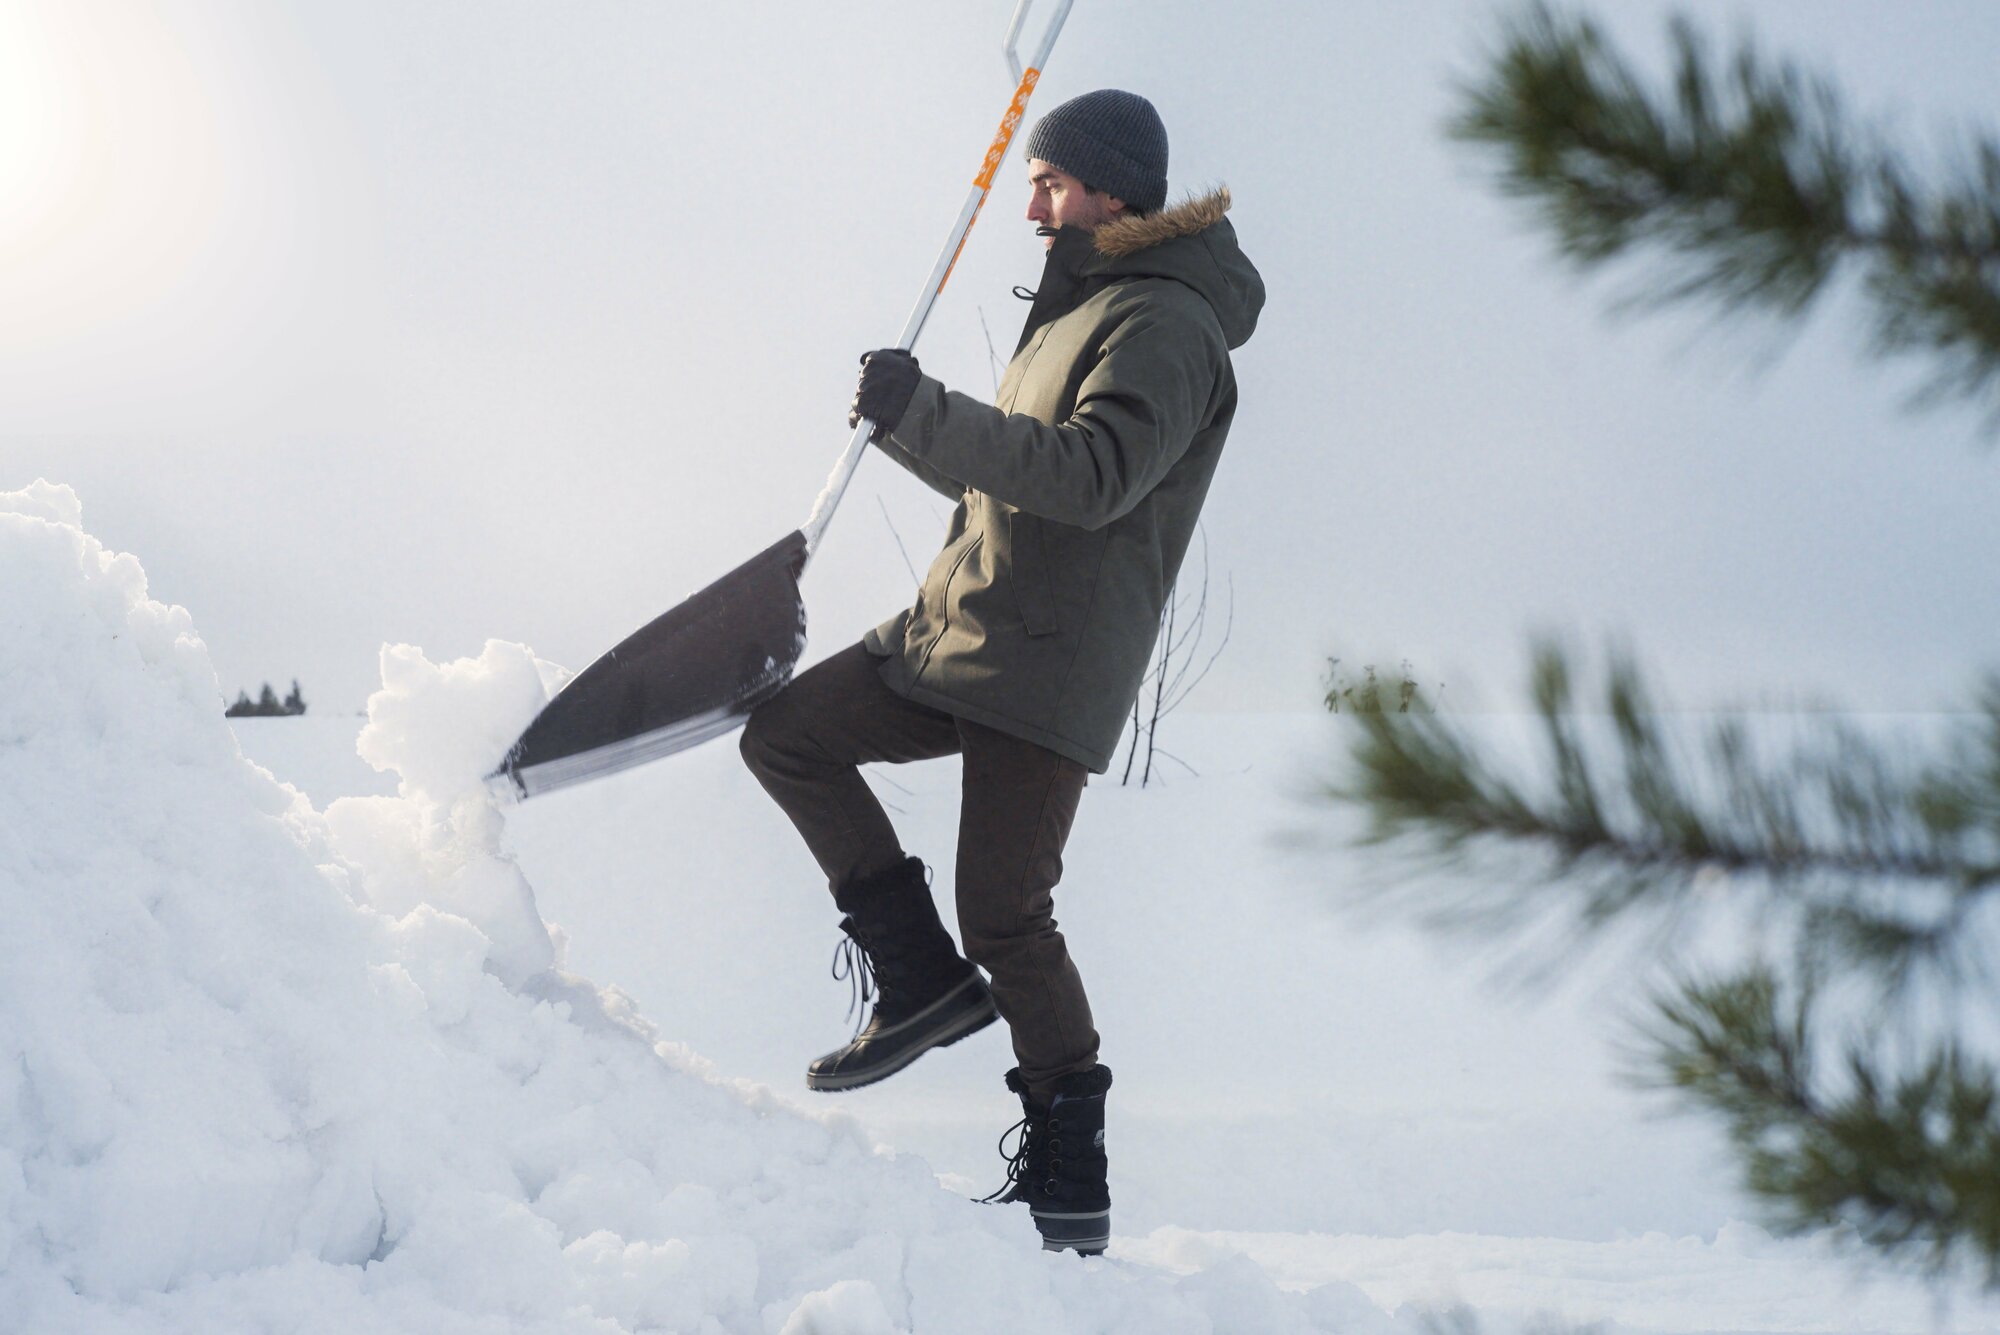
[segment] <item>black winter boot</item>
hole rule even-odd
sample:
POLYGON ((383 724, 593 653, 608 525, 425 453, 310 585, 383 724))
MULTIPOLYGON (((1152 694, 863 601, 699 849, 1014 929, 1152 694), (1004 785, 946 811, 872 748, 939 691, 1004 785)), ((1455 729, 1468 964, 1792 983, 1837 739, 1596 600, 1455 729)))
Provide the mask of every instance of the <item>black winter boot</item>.
MULTIPOLYGON (((1105 1099, 1113 1078, 1110 1068, 1100 1065, 1058 1080, 1048 1108, 1033 1103, 1018 1067, 1006 1073, 1007 1086, 1020 1097, 1025 1116, 1010 1132, 1019 1130, 1021 1140, 1009 1158, 1007 1185, 986 1200, 1001 1203, 1027 1202, 1045 1250, 1072 1249, 1083 1255, 1101 1254, 1108 1245, 1110 1204, 1105 1146, 1105 1099)), ((1002 1134, 1001 1153, 1007 1154, 1002 1134)))
POLYGON ((921 861, 911 857, 888 871, 840 890, 835 900, 846 915, 840 924, 847 937, 836 954, 833 976, 852 980, 860 1007, 874 1001, 873 1012, 851 1042, 810 1063, 807 1086, 820 1091, 842 1091, 877 1082, 907 1066, 928 1049, 948 1045, 988 1025, 999 1016, 983 977, 959 952, 939 920, 921 861))

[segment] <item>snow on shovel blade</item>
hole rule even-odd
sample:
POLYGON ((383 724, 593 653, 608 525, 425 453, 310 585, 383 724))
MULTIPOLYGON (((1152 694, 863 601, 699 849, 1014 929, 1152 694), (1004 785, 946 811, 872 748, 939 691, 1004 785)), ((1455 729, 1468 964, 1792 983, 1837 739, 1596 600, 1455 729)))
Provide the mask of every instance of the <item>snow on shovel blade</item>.
POLYGON ((805 613, 797 582, 808 550, 803 532, 796 531, 629 636, 568 683, 542 710, 487 781, 497 795, 524 798, 638 765, 730 731, 789 681, 805 643, 805 613))

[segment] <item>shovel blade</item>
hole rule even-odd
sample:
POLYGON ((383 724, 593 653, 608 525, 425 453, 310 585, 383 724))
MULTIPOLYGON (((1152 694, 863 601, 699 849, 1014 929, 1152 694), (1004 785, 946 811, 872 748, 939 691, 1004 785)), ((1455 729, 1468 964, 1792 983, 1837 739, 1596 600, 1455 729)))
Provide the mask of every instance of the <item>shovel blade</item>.
POLYGON ((803 533, 797 530, 629 636, 564 686, 522 734, 488 782, 495 794, 518 800, 632 767, 729 732, 789 681, 805 645, 805 611, 798 584, 808 548, 803 533))

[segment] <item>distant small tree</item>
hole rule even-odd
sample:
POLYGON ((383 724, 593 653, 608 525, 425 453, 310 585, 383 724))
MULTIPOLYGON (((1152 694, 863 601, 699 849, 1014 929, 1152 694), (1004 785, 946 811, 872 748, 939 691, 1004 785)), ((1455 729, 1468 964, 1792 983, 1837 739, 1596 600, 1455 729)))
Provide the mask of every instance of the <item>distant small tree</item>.
MULTIPOLYGON (((1426 712, 1434 712, 1438 705, 1437 699, 1425 697, 1413 677, 1410 661, 1402 660, 1394 684, 1382 683, 1373 664, 1364 665, 1362 680, 1354 681, 1340 667, 1341 660, 1336 657, 1328 660, 1323 701, 1329 711, 1337 713, 1426 712)), ((1443 688, 1440 684, 1437 694, 1441 699, 1443 688)))
POLYGON ((304 715, 307 708, 299 683, 293 679, 290 693, 281 701, 268 681, 262 685, 258 698, 254 702, 246 692, 240 691, 235 702, 225 709, 225 717, 278 717, 304 715))

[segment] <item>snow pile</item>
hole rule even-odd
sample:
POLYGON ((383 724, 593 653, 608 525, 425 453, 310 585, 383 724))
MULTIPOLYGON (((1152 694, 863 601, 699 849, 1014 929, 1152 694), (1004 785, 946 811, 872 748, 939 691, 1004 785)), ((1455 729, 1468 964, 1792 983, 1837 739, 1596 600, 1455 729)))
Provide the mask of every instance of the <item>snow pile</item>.
POLYGON ((1382 1326, 1387 1320, 1343 1283, 1292 1296, 1240 1259, 1179 1279, 1137 1266, 1043 1255, 1024 1211, 974 1205, 942 1190, 921 1160, 878 1156, 844 1117, 806 1118, 703 1075, 700 1062, 655 1035, 622 997, 567 975, 477 779, 542 698, 547 669, 522 648, 490 643, 479 659, 434 667, 412 649, 389 649, 363 747, 402 776, 398 796, 337 801, 323 814, 239 754, 205 650, 185 612, 150 600, 139 564, 86 536, 74 493, 39 483, 0 505, 0 884, 8 963, 0 972, 0 1310, 10 1331, 746 1331, 1032 1330, 1243 1331, 1382 1326))

